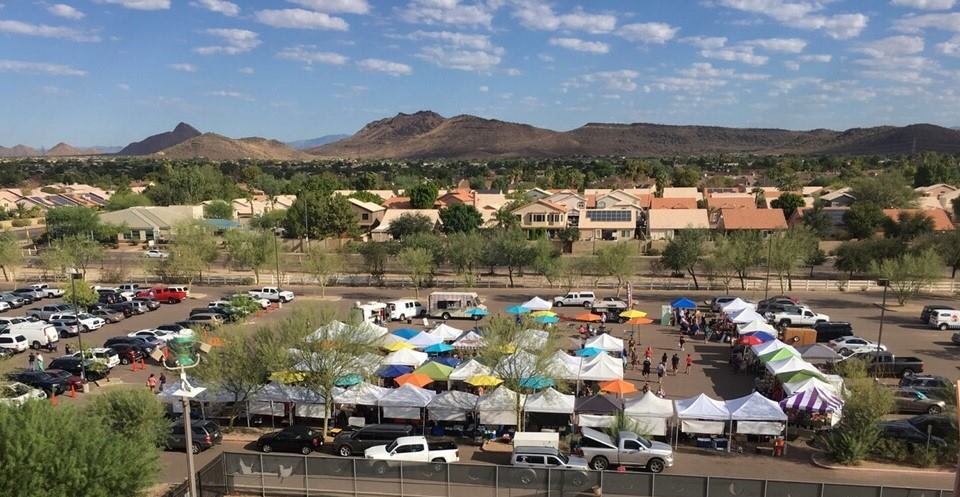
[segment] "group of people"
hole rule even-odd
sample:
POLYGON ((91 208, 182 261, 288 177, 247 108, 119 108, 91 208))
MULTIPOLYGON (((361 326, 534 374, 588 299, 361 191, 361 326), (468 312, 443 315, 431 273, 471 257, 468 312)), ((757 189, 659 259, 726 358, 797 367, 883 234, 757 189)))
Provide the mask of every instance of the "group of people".
POLYGON ((39 351, 35 353, 31 352, 28 357, 28 369, 32 370, 43 371, 45 368, 45 363, 42 355, 39 351))
POLYGON ((148 378, 146 382, 146 386, 150 391, 152 393, 158 394, 162 392, 167 382, 167 379, 164 373, 160 374, 159 379, 155 374, 151 373, 148 378))

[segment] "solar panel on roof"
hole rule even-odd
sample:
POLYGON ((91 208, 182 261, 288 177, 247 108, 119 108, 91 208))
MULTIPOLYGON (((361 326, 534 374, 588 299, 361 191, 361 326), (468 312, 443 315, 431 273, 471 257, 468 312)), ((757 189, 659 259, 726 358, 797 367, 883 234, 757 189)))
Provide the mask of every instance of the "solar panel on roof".
POLYGON ((586 210, 586 217, 595 222, 628 222, 632 220, 632 211, 626 210, 586 210))

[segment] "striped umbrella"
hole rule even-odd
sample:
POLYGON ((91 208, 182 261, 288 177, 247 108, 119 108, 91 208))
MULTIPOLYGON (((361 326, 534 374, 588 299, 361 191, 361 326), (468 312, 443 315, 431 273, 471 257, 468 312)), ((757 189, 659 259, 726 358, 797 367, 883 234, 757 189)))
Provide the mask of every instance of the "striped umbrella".
POLYGON ((836 412, 842 410, 843 402, 841 399, 830 393, 826 392, 815 386, 808 390, 797 392, 779 403, 784 410, 793 409, 811 412, 818 412, 824 414, 830 412, 836 412))

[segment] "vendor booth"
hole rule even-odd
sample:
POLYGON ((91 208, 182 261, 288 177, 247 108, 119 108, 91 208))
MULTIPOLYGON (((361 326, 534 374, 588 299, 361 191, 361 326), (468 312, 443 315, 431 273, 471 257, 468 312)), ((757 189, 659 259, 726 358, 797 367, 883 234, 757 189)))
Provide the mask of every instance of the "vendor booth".
POLYGON ((746 396, 728 401, 725 405, 730 413, 730 418, 735 424, 734 432, 738 434, 778 436, 783 433, 787 417, 778 403, 757 392, 746 396))
POLYGON ((584 344, 583 348, 596 348, 606 352, 619 354, 623 352, 624 348, 623 340, 616 338, 609 334, 605 333, 588 339, 584 344))
POLYGON ((382 408, 383 417, 387 418, 408 419, 414 419, 419 420, 424 418, 422 409, 426 407, 436 396, 435 392, 409 384, 405 384, 397 388, 392 390, 378 400, 378 406, 382 408))
POLYGON ((533 426, 541 429, 545 427, 556 428, 564 428, 570 424, 575 408, 575 396, 563 394, 553 388, 548 388, 527 396, 523 409, 527 420, 525 424, 529 427, 533 426))
POLYGON ((448 325, 445 323, 440 323, 428 333, 438 338, 445 342, 453 342, 462 335, 464 331, 448 325))
POLYGON ((582 426, 604 428, 612 425, 618 412, 622 410, 622 402, 618 397, 610 395, 596 395, 589 397, 579 397, 575 399, 576 424, 582 426))
POLYGON ((725 433, 725 425, 731 415, 724 402, 713 399, 704 394, 694 397, 675 401, 677 419, 679 420, 678 429, 685 433, 694 434, 721 435, 725 433))
POLYGON ((449 375, 448 380, 453 381, 465 381, 474 376, 487 376, 492 374, 490 368, 473 359, 471 359, 458 365, 449 375))
POLYGON ((673 401, 659 397, 649 390, 642 397, 626 400, 624 410, 624 414, 638 424, 647 434, 657 436, 667 436, 668 421, 675 417, 675 407, 673 401))
POLYGON ((433 421, 455 421, 462 422, 467 419, 467 414, 475 412, 476 410, 479 397, 471 393, 459 391, 446 391, 434 397, 432 401, 427 405, 428 418, 433 421))
POLYGON ((510 390, 503 386, 501 386, 480 398, 477 404, 477 410, 479 417, 480 423, 486 425, 509 425, 516 426, 518 418, 518 406, 522 406, 524 401, 524 396, 510 390))

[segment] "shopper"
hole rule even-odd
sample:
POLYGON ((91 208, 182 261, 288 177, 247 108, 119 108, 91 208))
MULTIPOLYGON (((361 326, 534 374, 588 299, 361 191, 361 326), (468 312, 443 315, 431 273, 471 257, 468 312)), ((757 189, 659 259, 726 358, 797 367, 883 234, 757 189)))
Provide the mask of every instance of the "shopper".
POLYGON ((665 362, 661 362, 658 366, 657 370, 658 382, 662 384, 663 376, 665 375, 666 369, 666 364, 665 362))
POLYGON ((679 338, 679 349, 680 351, 684 351, 684 346, 686 341, 685 336, 681 334, 679 338))
POLYGON ((686 357, 686 365, 685 374, 689 374, 691 368, 693 363, 693 359, 691 354, 688 353, 686 357))
POLYGON ((679 355, 675 353, 671 358, 671 362, 672 370, 673 375, 676 375, 678 370, 680 360, 679 355))
POLYGON ((148 378, 146 384, 146 385, 151 393, 156 393, 156 389, 158 381, 155 375, 156 374, 151 373, 148 378))
POLYGON ((642 366, 642 375, 646 380, 649 376, 651 371, 651 361, 649 357, 645 357, 643 361, 642 366))

